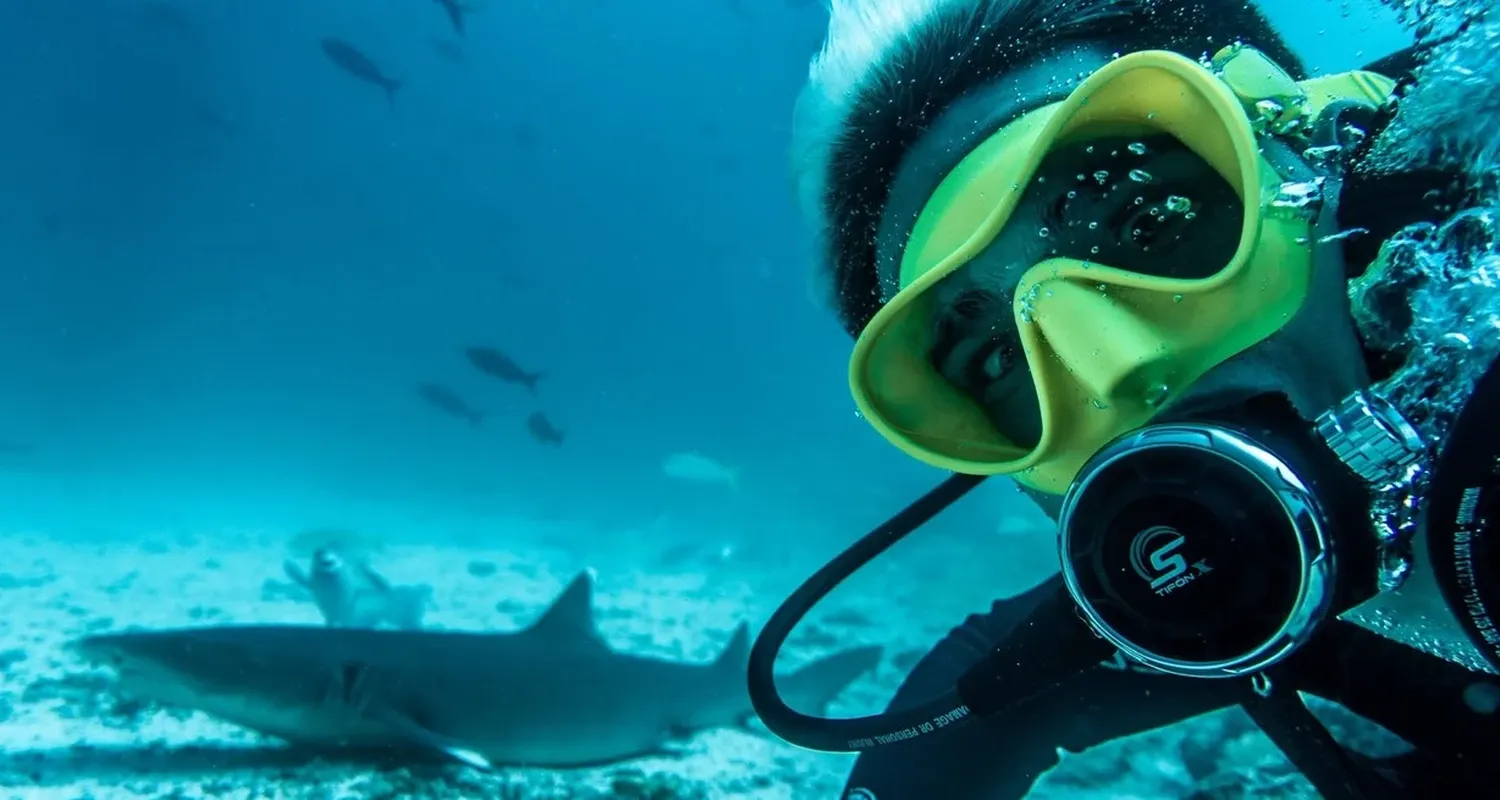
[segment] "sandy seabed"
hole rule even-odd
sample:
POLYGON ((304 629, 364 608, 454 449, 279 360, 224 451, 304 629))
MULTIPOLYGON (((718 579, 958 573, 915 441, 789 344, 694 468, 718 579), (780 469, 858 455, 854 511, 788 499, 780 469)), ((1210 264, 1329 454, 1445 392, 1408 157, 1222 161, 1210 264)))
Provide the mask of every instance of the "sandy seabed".
MULTIPOLYGON (((692 738, 677 757, 645 759, 590 771, 506 770, 490 775, 454 766, 390 767, 319 760, 200 714, 141 705, 113 694, 109 675, 80 662, 65 645, 77 636, 110 630, 224 623, 321 623, 316 607, 274 593, 287 552, 285 537, 266 534, 215 535, 212 540, 182 537, 139 543, 61 542, 24 534, 0 537, 0 736, 0 797, 34 800, 138 798, 320 798, 491 797, 512 800, 555 798, 836 798, 852 757, 809 753, 753 731, 713 730, 692 738)), ((1308 796, 1305 788, 1258 733, 1230 734, 1221 715, 1068 756, 1039 785, 1033 796, 1105 800, 1308 796), (1189 762, 1207 752, 1221 788, 1205 787, 1202 767, 1189 762)), ((754 567, 737 565, 732 576, 634 566, 597 571, 596 613, 602 633, 619 650, 694 661, 713 659, 739 621, 761 619, 776 600, 756 595, 754 567)), ((465 546, 386 546, 371 561, 394 583, 433 583, 437 595, 426 624, 441 628, 512 630, 530 622, 585 563, 565 550, 543 545, 481 551, 465 546)), ((888 648, 880 670, 854 684, 829 711, 835 715, 871 713, 893 694, 912 655, 926 648, 956 621, 953 616, 906 614, 900 631, 871 621, 882 617, 870 597, 848 592, 788 647, 793 660, 869 641, 888 648)))

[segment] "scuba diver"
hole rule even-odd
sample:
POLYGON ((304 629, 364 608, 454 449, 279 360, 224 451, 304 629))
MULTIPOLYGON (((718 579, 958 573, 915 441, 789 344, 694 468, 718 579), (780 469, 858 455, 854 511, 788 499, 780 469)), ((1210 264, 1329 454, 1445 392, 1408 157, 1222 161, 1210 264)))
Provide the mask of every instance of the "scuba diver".
POLYGON ((1405 128, 1428 79, 1492 80, 1493 72, 1435 63, 1441 48, 1486 47, 1481 13, 1447 27, 1425 20, 1416 46, 1358 70, 1312 78, 1259 11, 1240 0, 834 0, 828 38, 797 108, 793 153, 801 203, 815 224, 832 304, 854 344, 849 383, 863 418, 898 449, 952 475, 816 573, 772 616, 752 652, 749 686, 759 715, 779 737, 813 750, 860 753, 844 795, 851 800, 1022 797, 1061 754, 1239 705, 1325 798, 1478 797, 1500 792, 1500 552, 1487 538, 1500 510, 1500 428, 1483 414, 1500 403, 1500 240, 1479 174, 1456 143, 1413 151, 1434 129, 1405 128), (1006 475, 1057 522, 1061 573, 966 620, 914 667, 885 713, 857 719, 818 719, 785 706, 769 677, 776 654, 798 620, 838 583, 985 479, 1006 475), (1341 745, 1308 709, 1299 692, 1327 699, 1401 737, 1408 750, 1377 759, 1341 745))

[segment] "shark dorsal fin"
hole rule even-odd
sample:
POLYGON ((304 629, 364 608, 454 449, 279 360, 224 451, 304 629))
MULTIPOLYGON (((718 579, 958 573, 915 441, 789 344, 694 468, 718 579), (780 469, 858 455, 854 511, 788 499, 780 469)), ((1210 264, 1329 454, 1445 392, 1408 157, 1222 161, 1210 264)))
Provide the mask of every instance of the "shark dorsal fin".
POLYGON ((584 569, 567 585, 550 606, 532 625, 526 632, 530 634, 544 635, 561 640, 584 641, 601 646, 605 644, 596 627, 592 613, 592 602, 594 581, 592 572, 584 569))

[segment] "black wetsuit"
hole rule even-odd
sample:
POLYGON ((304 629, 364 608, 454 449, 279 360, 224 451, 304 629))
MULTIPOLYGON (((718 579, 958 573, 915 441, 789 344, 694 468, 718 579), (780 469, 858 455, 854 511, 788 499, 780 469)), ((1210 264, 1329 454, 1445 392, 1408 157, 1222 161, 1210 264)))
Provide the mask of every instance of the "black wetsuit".
MULTIPOLYGON (((1326 793, 1348 798, 1500 797, 1500 715, 1475 712, 1462 693, 1479 680, 1500 681, 1338 621, 1278 668, 1281 688, 1274 703, 1251 696, 1244 681, 1185 678, 1123 669, 1123 660, 1103 664, 995 716, 860 756, 845 790, 855 800, 924 800, 931 798, 1006 800, 1025 796, 1040 775, 1058 763, 1058 749, 1077 752, 1119 737, 1154 729, 1235 704, 1244 706, 1298 768, 1326 793), (1296 697, 1296 689, 1337 702, 1405 739, 1416 750, 1398 758, 1370 760, 1337 746, 1296 697)), ((1349 175, 1340 207, 1341 228, 1362 227, 1377 234, 1346 245, 1346 263, 1369 264, 1384 237, 1417 220, 1440 221, 1464 202, 1467 190, 1451 173, 1436 171, 1395 175, 1349 175), (1403 198, 1423 198, 1417 205, 1394 201, 1403 198)), ((969 616, 916 665, 891 703, 891 708, 910 707, 952 688, 965 670, 1006 638, 1062 581, 1057 575, 1024 594, 996 602, 989 613, 969 616)), ((1406 82, 1424 54, 1413 47, 1367 67, 1406 82)), ((1372 356, 1372 373, 1391 368, 1372 356)))
MULTIPOLYGON (((1098 667, 999 716, 859 757, 846 789, 863 788, 880 800, 923 800, 930 798, 1005 800, 1024 797, 1040 775, 1058 763, 1057 747, 1076 752, 1118 738, 1166 725, 1244 701, 1243 682, 1188 678, 1128 671, 1112 663, 1098 667)), ((1340 635, 1306 647, 1288 665, 1302 690, 1341 703, 1378 722, 1418 747, 1414 754, 1376 764, 1391 782, 1389 797, 1494 797, 1500 782, 1500 741, 1500 715, 1473 712, 1463 700, 1463 691, 1483 676, 1341 622, 1340 635)), ((891 703, 893 707, 915 704, 952 687, 959 676, 1024 618, 1041 599, 1058 588, 1061 578, 1056 576, 1024 594, 995 603, 990 613, 971 616, 932 650, 912 671, 891 703)))

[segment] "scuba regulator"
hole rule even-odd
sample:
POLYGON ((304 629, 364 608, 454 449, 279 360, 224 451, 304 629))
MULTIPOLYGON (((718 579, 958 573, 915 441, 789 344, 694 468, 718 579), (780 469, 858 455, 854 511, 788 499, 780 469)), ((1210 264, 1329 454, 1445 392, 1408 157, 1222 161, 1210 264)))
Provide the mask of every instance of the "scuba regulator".
POLYGON ((1382 482, 1397 472, 1425 472, 1421 500, 1410 542, 1466 639, 1494 672, 1500 672, 1500 547, 1492 539, 1500 504, 1500 429, 1490 415, 1500 407, 1500 358, 1484 370, 1435 459, 1425 459, 1420 436, 1392 404, 1360 391, 1320 418, 1315 429, 1292 433, 1252 406, 1247 415, 1262 421, 1166 422, 1127 434, 1097 453, 1065 499, 1059 544, 1066 590, 1049 597, 947 692, 921 706, 853 719, 819 718, 791 709, 777 693, 772 673, 775 659, 796 624, 839 583, 982 482, 984 476, 954 475, 839 554, 791 594, 765 625, 751 651, 748 682, 755 709, 772 733, 800 747, 829 752, 864 751, 899 743, 1007 710, 1119 654, 1150 670, 1199 678, 1247 678, 1261 692, 1274 666, 1320 635, 1329 622, 1381 590, 1382 540, 1371 530, 1371 494, 1393 490, 1382 482))

